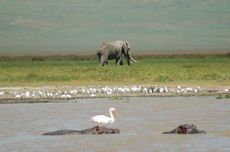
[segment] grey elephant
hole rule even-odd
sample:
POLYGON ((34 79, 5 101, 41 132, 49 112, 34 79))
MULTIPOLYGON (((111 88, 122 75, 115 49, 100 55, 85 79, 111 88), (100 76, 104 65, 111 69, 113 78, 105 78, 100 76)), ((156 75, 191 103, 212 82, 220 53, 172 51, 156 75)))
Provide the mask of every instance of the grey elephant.
POLYGON ((123 65, 123 60, 122 62, 123 55, 127 61, 128 65, 132 64, 130 63, 132 62, 136 62, 131 55, 130 50, 130 45, 127 41, 117 40, 118 41, 107 42, 103 42, 100 47, 98 51, 97 52, 98 58, 101 66, 105 66, 103 65, 108 64, 108 60, 116 59, 115 64, 118 65, 123 65))

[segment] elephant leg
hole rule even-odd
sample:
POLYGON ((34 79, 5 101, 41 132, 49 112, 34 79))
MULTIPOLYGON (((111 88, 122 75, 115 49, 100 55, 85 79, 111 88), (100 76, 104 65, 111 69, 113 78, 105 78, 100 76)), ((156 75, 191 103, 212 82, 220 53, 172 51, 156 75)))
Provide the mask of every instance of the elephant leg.
POLYGON ((108 61, 105 61, 105 57, 103 56, 101 56, 100 61, 101 66, 105 66, 103 65, 108 61))
POLYGON ((130 57, 126 57, 127 63, 128 65, 132 64, 130 62, 130 57))
POLYGON ((115 65, 117 65, 118 61, 118 59, 116 57, 115 65))
POLYGON ((116 59, 116 65, 121 65, 122 59, 121 57, 120 57, 116 59))
POLYGON ((123 62, 121 58, 120 66, 121 65, 123 65, 123 62))
POLYGON ((130 60, 127 60, 128 65, 130 65, 130 60))
POLYGON ((101 60, 101 56, 100 52, 97 52, 97 55, 100 63, 101 60))

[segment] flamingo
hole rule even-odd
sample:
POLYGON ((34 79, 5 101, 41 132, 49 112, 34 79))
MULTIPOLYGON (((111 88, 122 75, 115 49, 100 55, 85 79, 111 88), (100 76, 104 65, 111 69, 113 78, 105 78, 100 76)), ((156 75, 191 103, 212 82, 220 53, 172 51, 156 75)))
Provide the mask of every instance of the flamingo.
POLYGON ((118 115, 115 108, 111 108, 109 109, 110 117, 103 115, 99 115, 93 116, 90 120, 97 123, 101 124, 105 124, 112 123, 115 121, 115 117, 118 117, 118 115))

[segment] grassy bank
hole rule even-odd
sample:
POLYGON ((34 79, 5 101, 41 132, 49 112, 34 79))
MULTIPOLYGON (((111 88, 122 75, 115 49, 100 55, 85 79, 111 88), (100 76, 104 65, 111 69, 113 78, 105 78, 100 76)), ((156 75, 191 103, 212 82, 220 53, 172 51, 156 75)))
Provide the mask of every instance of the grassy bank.
POLYGON ((178 84, 201 85, 199 84, 212 86, 219 85, 230 85, 230 59, 229 55, 196 55, 190 56, 182 55, 180 56, 140 56, 135 58, 138 62, 137 64, 133 64, 129 67, 125 62, 125 66, 114 66, 114 61, 109 61, 109 65, 104 67, 100 67, 97 59, 90 57, 63 56, 41 57, 0 57, 0 87, 11 86, 31 86, 54 85, 105 85, 124 84, 128 85, 137 84, 158 84, 171 85, 178 84))

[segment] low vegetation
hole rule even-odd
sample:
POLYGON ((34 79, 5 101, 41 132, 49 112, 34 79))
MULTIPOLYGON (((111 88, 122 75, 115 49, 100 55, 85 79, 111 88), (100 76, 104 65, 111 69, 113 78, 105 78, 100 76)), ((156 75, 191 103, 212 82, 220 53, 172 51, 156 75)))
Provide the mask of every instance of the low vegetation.
POLYGON ((230 93, 221 93, 217 95, 216 98, 217 99, 221 99, 230 98, 230 93))
POLYGON ((139 84, 162 84, 166 85, 173 84, 191 84, 195 85, 204 84, 213 86, 218 85, 230 85, 230 55, 181 55, 179 56, 175 55, 173 56, 133 56, 139 62, 128 67, 127 64, 123 66, 115 66, 113 61, 109 61, 109 65, 105 65, 104 67, 100 67, 96 57, 59 56, 39 57, 0 57, 0 87, 11 86, 29 86, 52 85, 109 85, 122 84, 126 85, 139 84))

